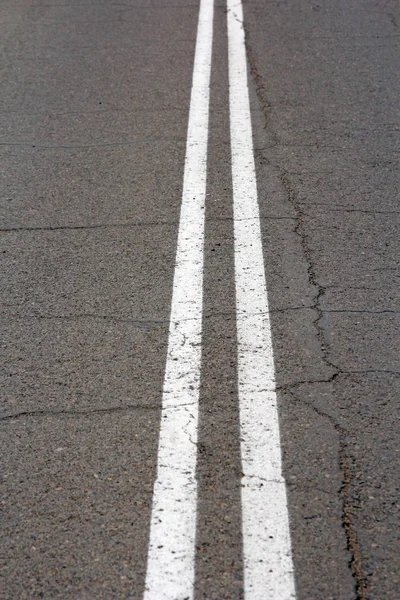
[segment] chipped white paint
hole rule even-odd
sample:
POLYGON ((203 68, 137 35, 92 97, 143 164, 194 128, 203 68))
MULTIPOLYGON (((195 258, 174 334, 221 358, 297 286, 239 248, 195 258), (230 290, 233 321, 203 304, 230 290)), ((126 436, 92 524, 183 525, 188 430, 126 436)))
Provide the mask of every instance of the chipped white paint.
POLYGON ((280 438, 274 375, 274 364, 261 236, 247 78, 247 70, 242 5, 240 0, 227 0, 228 18, 230 117, 234 210, 235 266, 238 354, 238 383, 240 411, 242 469, 244 474, 242 482, 242 499, 245 593, 245 600, 287 600, 295 598, 295 591, 285 482, 282 476, 280 438))
POLYGON ((213 17, 213 0, 201 0, 197 34, 187 140, 185 167, 171 310, 168 350, 163 392, 160 437, 159 441, 157 475, 154 490, 146 580, 144 600, 180 600, 193 598, 197 492, 196 469, 199 389, 201 358, 204 225, 209 108, 209 95, 212 43, 213 17))

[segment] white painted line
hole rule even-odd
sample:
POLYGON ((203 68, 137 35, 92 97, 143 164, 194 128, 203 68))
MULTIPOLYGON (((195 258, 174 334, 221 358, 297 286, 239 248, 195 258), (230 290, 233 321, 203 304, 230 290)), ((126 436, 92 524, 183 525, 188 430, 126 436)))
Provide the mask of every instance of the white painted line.
POLYGON ((154 489, 144 600, 180 600, 193 598, 197 496, 196 469, 197 447, 198 411, 201 358, 204 226, 207 160, 210 73, 211 67, 213 20, 213 0, 201 0, 199 14, 189 118, 182 200, 173 289, 167 358, 163 392, 161 426, 158 453, 157 476, 154 489))
POLYGON ((228 16, 230 115, 234 216, 236 300, 238 351, 238 382, 240 413, 242 469, 244 474, 242 482, 242 498, 245 600, 287 600, 295 598, 295 591, 285 482, 282 475, 279 427, 275 386, 274 365, 260 225, 247 77, 247 69, 242 5, 240 0, 227 0, 228 16))

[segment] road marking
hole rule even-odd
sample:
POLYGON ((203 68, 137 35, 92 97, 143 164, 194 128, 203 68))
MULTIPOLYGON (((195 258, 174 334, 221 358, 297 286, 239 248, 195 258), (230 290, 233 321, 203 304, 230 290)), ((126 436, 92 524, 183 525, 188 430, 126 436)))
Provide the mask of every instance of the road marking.
POLYGON ((242 499, 245 595, 246 600, 287 600, 295 598, 295 591, 285 482, 282 474, 280 442, 273 355, 260 225, 247 77, 247 66, 241 0, 227 0, 230 103, 230 117, 234 218, 236 298, 238 353, 238 384, 240 411, 242 469, 244 474, 242 482, 242 499))
POLYGON ((200 6, 191 95, 182 200, 173 288, 167 357, 163 391, 160 437, 159 441, 157 475, 154 488, 144 600, 180 600, 193 598, 197 495, 196 468, 197 448, 198 409, 201 357, 204 228, 209 108, 209 94, 212 50, 213 18, 213 0, 201 0, 200 6))

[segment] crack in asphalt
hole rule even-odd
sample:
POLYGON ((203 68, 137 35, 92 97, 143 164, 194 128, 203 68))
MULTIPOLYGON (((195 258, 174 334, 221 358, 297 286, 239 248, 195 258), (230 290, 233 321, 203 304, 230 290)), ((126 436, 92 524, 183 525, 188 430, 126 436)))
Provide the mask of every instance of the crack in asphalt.
POLYGON ((389 18, 390 21, 395 30, 398 30, 399 28, 396 18, 395 14, 387 10, 390 0, 385 0, 383 6, 380 6, 379 0, 376 4, 379 11, 379 12, 389 18))
MULTIPOLYGON (((366 575, 363 569, 363 564, 355 527, 352 518, 354 507, 350 493, 352 482, 352 466, 355 460, 350 454, 347 439, 347 431, 329 415, 321 411, 316 407, 306 402, 316 413, 329 420, 337 433, 339 446, 339 466, 342 476, 342 485, 338 492, 342 507, 341 523, 345 534, 347 547, 350 554, 348 565, 354 582, 355 594, 355 600, 366 600, 368 587, 366 575)), ((294 208, 296 215, 296 226, 293 232, 299 237, 302 250, 307 263, 307 270, 309 283, 315 291, 312 308, 317 312, 317 317, 313 322, 322 353, 322 359, 328 369, 332 371, 332 376, 318 383, 331 383, 344 372, 330 360, 330 346, 321 322, 325 313, 321 307, 321 301, 326 291, 325 287, 319 283, 307 234, 304 227, 304 221, 305 215, 301 204, 297 199, 288 170, 280 165, 275 165, 278 170, 281 183, 286 193, 288 201, 294 208)), ((262 77, 258 70, 255 56, 250 43, 250 35, 245 26, 245 39, 250 71, 256 87, 256 91, 265 119, 265 127, 271 138, 274 146, 280 145, 279 137, 271 125, 271 116, 272 106, 268 99, 262 77)), ((286 388, 295 400, 303 401, 295 395, 294 389, 297 385, 286 388)), ((269 163, 268 159, 263 155, 264 160, 269 163)))
MULTIPOLYGON (((7 227, 0 227, 0 233, 21 232, 26 231, 30 232, 41 231, 48 232, 59 231, 89 230, 96 229, 119 228, 141 227, 164 226, 175 226, 179 224, 179 220, 162 220, 158 221, 136 221, 121 223, 103 223, 83 225, 67 225, 29 226, 7 227)), ((289 220, 294 221, 296 217, 278 216, 261 216, 260 220, 289 220)), ((233 222, 233 217, 212 217, 208 219, 211 222, 233 222)), ((257 219, 250 217, 246 219, 237 219, 237 221, 254 221, 257 219)))
POLYGON ((24 417, 49 416, 60 416, 64 415, 79 416, 86 416, 94 414, 114 413, 123 412, 134 410, 160 410, 160 406, 151 406, 143 404, 139 404, 135 405, 127 405, 104 408, 100 408, 84 410, 65 409, 53 410, 45 410, 21 411, 17 413, 8 414, 0 416, 0 421, 14 420, 24 417))
MULTIPOLYGON (((131 324, 144 327, 149 326, 166 325, 171 322, 167 319, 132 319, 110 315, 101 315, 90 313, 81 313, 83 314, 61 315, 36 315, 0 314, 0 319, 31 320, 56 320, 75 321, 87 319, 119 323, 131 324)), ((313 310, 314 306, 301 305, 301 306, 286 307, 271 309, 267 312, 246 313, 246 318, 251 316, 262 315, 267 316, 272 313, 281 313, 304 310, 313 310)), ((224 312, 213 312, 202 315, 204 320, 210 320, 218 318, 235 318, 238 314, 234 311, 226 311, 224 312)), ((180 322, 193 321, 198 321, 199 317, 191 317, 193 318, 182 319, 178 322, 174 322, 174 328, 178 327, 180 322)), ((17 304, 2 304, 3 308, 15 307, 19 307, 25 304, 17 304)))
POLYGON ((150 327, 160 325, 165 325, 169 323, 169 320, 151 320, 131 319, 118 317, 111 315, 99 315, 87 313, 88 314, 66 315, 0 315, 0 319, 5 318, 9 319, 13 318, 17 320, 53 320, 70 321, 74 322, 79 320, 90 319, 102 321, 120 323, 137 325, 138 326, 150 327))
POLYGON ((338 369, 330 378, 326 378, 299 380, 285 384, 277 385, 276 390, 279 391, 289 391, 303 385, 325 384, 334 382, 338 377, 345 376, 355 375, 360 374, 366 374, 382 373, 400 376, 400 371, 396 370, 386 369, 375 369, 353 370, 349 370, 347 371, 338 369))
POLYGON ((1 142, 0 146, 5 147, 25 147, 41 149, 84 149, 108 147, 132 146, 137 145, 155 144, 168 142, 180 143, 186 141, 180 138, 155 138, 157 139, 139 140, 130 140, 119 142, 108 142, 93 144, 39 144, 32 142, 1 142))
MULTIPOLYGON (((21 232, 33 232, 37 231, 42 232, 88 230, 115 228, 147 227, 168 226, 175 226, 179 224, 179 220, 161 220, 159 221, 137 221, 121 223, 102 223, 90 225, 81 225, 29 226, 7 227, 0 227, 0 233, 21 232)), ((294 221, 295 217, 262 216, 260 220, 289 220, 294 221)), ((225 222, 233 222, 233 217, 215 217, 208 220, 211 222, 217 222, 221 221, 225 222)), ((256 220, 253 218, 247 219, 237 219, 240 221, 245 221, 256 220)))
MULTIPOLYGON (((162 406, 157 405, 153 406, 146 404, 136 404, 132 405, 126 405, 100 408, 83 410, 66 409, 44 410, 21 411, 16 413, 11 413, 0 415, 0 421, 10 421, 19 419, 23 417, 27 417, 70 416, 88 416, 98 414, 106 414, 132 411, 139 410, 161 411, 162 406)), ((182 407, 190 407, 196 404, 192 402, 188 402, 186 403, 176 404, 165 406, 162 410, 167 411, 178 409, 182 407)))
POLYGON ((158 114, 166 112, 182 112, 187 113, 189 109, 180 107, 162 107, 149 109, 147 108, 136 108, 132 109, 116 108, 108 107, 110 108, 97 109, 66 111, 55 111, 39 110, 32 112, 27 112, 19 110, 10 110, 0 111, 0 115, 18 115, 22 114, 24 117, 29 116, 39 117, 42 114, 50 118, 71 115, 96 115, 112 113, 133 114, 139 113, 140 114, 151 114, 155 113, 158 114))
POLYGON ((71 225, 49 226, 24 226, 18 227, 0 228, 0 233, 4 233, 26 231, 32 232, 39 231, 63 231, 86 230, 112 228, 121 228, 155 226, 177 225, 179 221, 175 220, 170 221, 142 221, 122 223, 103 223, 92 225, 71 225))
POLYGON ((306 207, 312 207, 310 206, 319 207, 325 207, 328 212, 357 212, 369 214, 400 214, 400 211, 390 210, 381 210, 359 209, 344 205, 336 204, 336 208, 331 208, 331 204, 324 202, 307 202, 303 200, 299 200, 299 205, 303 205, 306 207))
MULTIPOLYGON (((328 420, 336 432, 338 437, 339 453, 339 466, 342 477, 342 485, 338 491, 342 504, 342 526, 345 532, 347 544, 347 549, 350 554, 349 566, 355 582, 355 590, 356 596, 355 600, 367 600, 367 592, 368 590, 367 579, 363 569, 363 564, 361 552, 359 546, 357 534, 352 522, 352 517, 356 506, 351 491, 353 477, 353 473, 355 469, 355 459, 350 453, 347 439, 349 434, 348 430, 342 426, 330 415, 309 402, 296 395, 293 386, 287 389, 294 400, 308 407, 321 417, 328 420)), ((322 382, 325 383, 334 381, 339 374, 338 372, 329 380, 322 382)))
POLYGON ((373 310, 365 309, 323 309, 322 313, 345 313, 368 314, 399 314, 400 310, 392 309, 373 310))
MULTIPOLYGON (((362 209, 340 208, 330 209, 332 208, 328 209, 327 208, 327 212, 351 213, 356 213, 376 215, 400 215, 400 211, 394 211, 372 210, 362 209)), ((305 203, 301 203, 305 205, 307 204, 305 203)))

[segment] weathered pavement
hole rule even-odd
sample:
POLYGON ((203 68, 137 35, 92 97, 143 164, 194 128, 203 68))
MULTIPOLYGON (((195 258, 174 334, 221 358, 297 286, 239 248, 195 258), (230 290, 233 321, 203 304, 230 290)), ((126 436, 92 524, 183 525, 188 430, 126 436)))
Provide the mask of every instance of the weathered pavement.
POLYGON ((257 133, 260 194, 270 214, 290 218, 266 224, 265 233, 272 308, 282 312, 273 313, 278 381, 281 388, 282 431, 292 520, 292 531, 299 596, 303 598, 392 598, 399 595, 399 494, 398 413, 400 396, 399 373, 399 155, 399 79, 394 75, 399 57, 399 11, 395 2, 307 3, 303 2, 247 3, 245 15, 248 49, 254 82, 265 119, 263 134, 257 133), (280 195, 263 190, 263 180, 274 179, 280 195))
MULTIPOLYGON (((3 518, 4 598, 139 598, 143 595, 176 247, 198 11, 198 2, 56 2, 3 0, 0 17, 3 76, 0 115, 2 167, 1 214, 2 288, 1 329, 3 417, 1 421, 3 518)), ((286 477, 297 597, 303 600, 383 600, 400 596, 398 409, 400 396, 399 273, 399 5, 393 0, 316 3, 310 1, 245 1, 244 7, 256 165, 278 389, 284 473, 286 477)), ((206 210, 202 376, 198 449, 198 500, 195 598, 231 599, 244 597, 240 493, 241 473, 238 408, 226 18, 225 2, 215 6, 206 210)))

